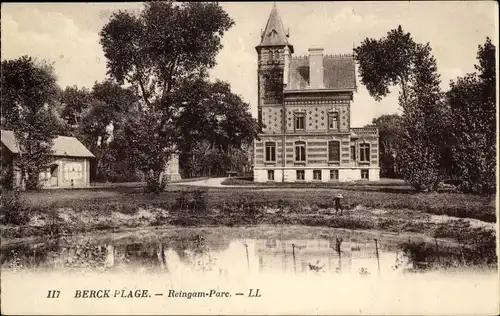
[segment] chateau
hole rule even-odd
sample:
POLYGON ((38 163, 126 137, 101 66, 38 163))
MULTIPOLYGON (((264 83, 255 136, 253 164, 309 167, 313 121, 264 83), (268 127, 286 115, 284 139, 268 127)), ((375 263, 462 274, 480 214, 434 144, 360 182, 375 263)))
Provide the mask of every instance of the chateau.
POLYGON ((275 4, 274 4, 265 28, 261 35, 261 42, 256 48, 258 56, 258 120, 264 124, 263 132, 254 143, 254 181, 261 182, 271 181, 280 182, 313 181, 350 181, 363 179, 373 181, 379 180, 378 128, 374 127, 352 128, 350 106, 356 87, 355 61, 352 54, 338 55, 325 55, 322 48, 309 48, 309 56, 293 56, 294 50, 293 46, 289 41, 289 34, 284 28, 275 4))

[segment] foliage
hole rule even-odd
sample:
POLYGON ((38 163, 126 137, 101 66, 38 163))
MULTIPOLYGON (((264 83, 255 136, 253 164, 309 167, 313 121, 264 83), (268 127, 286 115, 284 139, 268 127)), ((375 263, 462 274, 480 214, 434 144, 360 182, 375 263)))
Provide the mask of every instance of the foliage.
POLYGON ((82 116, 85 110, 87 110, 92 104, 92 100, 90 91, 85 88, 80 89, 76 86, 69 87, 68 85, 62 92, 60 97, 60 101, 63 106, 63 108, 61 112, 61 116, 70 126, 77 125, 81 122, 82 116))
POLYGON ((122 11, 115 13, 100 32, 101 42, 107 61, 108 74, 120 84, 130 83, 140 97, 141 104, 127 121, 125 134, 130 141, 128 144, 132 151, 131 155, 139 169, 146 175, 149 184, 148 188, 158 191, 165 185, 163 174, 168 160, 176 150, 176 130, 173 123, 178 116, 186 99, 183 95, 186 91, 185 87, 194 79, 206 76, 206 70, 214 66, 216 54, 222 48, 221 37, 234 23, 217 3, 189 3, 175 4, 171 2, 152 2, 144 4, 144 10, 138 15, 122 11))
POLYGON ((383 115, 377 118, 373 119, 372 123, 378 127, 379 131, 379 145, 380 147, 379 154, 380 168, 381 166, 380 176, 386 178, 397 178, 398 176, 395 166, 395 158, 397 155, 396 149, 397 141, 402 135, 401 116, 396 114, 390 115, 383 115))
POLYGON ((496 188, 496 124, 495 120, 496 100, 495 47, 487 37, 486 43, 479 47, 477 55, 478 64, 474 66, 477 72, 466 75, 451 83, 451 87, 447 94, 447 98, 450 108, 450 121, 452 125, 452 133, 453 141, 452 150, 457 169, 457 179, 462 190, 467 192, 486 193, 494 193, 496 188))
POLYGON ((51 159, 53 140, 56 137, 58 122, 52 108, 53 108, 59 92, 54 71, 51 65, 37 62, 29 56, 24 56, 15 60, 2 61, 1 95, 3 128, 14 130, 20 153, 14 162, 21 173, 21 178, 25 183, 27 189, 35 189, 40 186, 39 173, 47 170, 51 159))
POLYGON ((84 114, 82 121, 78 129, 78 136, 87 147, 96 155, 95 166, 97 170, 96 178, 102 181, 106 181, 115 174, 121 173, 125 176, 131 176, 136 172, 132 161, 127 153, 127 143, 123 141, 123 129, 129 114, 134 109, 137 104, 137 97, 132 89, 123 88, 109 79, 99 83, 95 83, 91 91, 92 105, 84 114))
POLYGON ((22 225, 28 223, 30 219, 30 209, 23 201, 20 196, 18 191, 2 191, 0 196, 1 204, 0 210, 1 214, 1 219, 0 223, 4 225, 9 224, 18 225, 22 225))
POLYGON ((245 150, 260 131, 261 125, 249 114, 249 105, 243 101, 241 97, 231 92, 229 84, 219 81, 212 83, 201 78, 187 84, 184 106, 177 122, 180 138, 178 142, 184 172, 191 177, 205 175, 222 175, 227 171, 241 169, 248 163, 248 155, 245 150))
POLYGON ((446 146, 446 141, 441 132, 443 125, 442 117, 445 111, 439 86, 439 77, 435 60, 431 53, 430 44, 419 44, 414 41, 409 33, 405 33, 400 25, 396 30, 392 30, 381 40, 365 39, 360 46, 355 48, 355 57, 360 67, 360 75, 369 92, 377 101, 391 92, 388 87, 396 85, 400 87, 399 103, 402 110, 401 124, 403 132, 397 143, 396 165, 403 178, 418 191, 436 190, 442 179, 442 164, 443 150, 446 146))

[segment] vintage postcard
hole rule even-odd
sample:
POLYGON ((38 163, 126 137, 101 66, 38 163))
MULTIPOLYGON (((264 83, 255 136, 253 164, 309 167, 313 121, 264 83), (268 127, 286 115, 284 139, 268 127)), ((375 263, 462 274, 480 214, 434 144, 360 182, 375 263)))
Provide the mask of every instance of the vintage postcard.
POLYGON ((1 315, 268 315, 491 315, 500 313, 498 262, 498 50, 498 4, 492 1, 262 2, 156 2, 72 3, 2 3, 1 11, 1 206, 0 215, 1 315))

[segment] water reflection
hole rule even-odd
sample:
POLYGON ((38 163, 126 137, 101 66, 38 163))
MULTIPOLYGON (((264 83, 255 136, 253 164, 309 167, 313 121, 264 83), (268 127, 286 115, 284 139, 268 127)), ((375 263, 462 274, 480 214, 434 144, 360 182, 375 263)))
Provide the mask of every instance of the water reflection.
POLYGON ((299 239, 247 239, 213 238, 208 236, 197 235, 193 237, 183 237, 175 239, 125 240, 113 240, 99 244, 90 239, 71 242, 58 241, 51 243, 32 245, 24 245, 9 249, 2 250, 0 256, 2 269, 20 270, 25 269, 67 270, 144 271, 172 273, 178 274, 194 272, 215 273, 224 276, 253 273, 320 274, 358 274, 363 276, 393 273, 399 273, 410 266, 403 253, 388 249, 375 240, 364 242, 345 241, 341 238, 299 239))

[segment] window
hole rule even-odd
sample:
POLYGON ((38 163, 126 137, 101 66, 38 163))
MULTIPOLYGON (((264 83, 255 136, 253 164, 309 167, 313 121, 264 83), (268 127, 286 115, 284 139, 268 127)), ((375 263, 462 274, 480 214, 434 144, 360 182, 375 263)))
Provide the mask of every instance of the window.
POLYGON ((355 145, 351 145, 350 148, 350 155, 351 161, 356 161, 356 147, 355 145))
POLYGON ((328 161, 336 161, 336 162, 340 161, 340 142, 338 141, 329 141, 328 144, 328 161))
POLYGON ((274 53, 273 60, 277 63, 278 63, 280 59, 280 55, 279 50, 275 50, 274 53))
POLYGON ((294 117, 295 125, 295 130, 304 130, 305 122, 305 115, 302 113, 299 113, 295 114, 295 119, 294 117))
POLYGON ((329 113, 328 116, 328 128, 331 130, 338 130, 339 128, 339 117, 338 113, 329 113))
POLYGON ((369 162, 370 155, 370 144, 366 143, 363 143, 359 145, 360 151, 359 158, 361 162, 369 162))
POLYGON ((275 162, 276 160, 276 143, 272 142, 266 142, 265 145, 265 161, 268 162, 275 162))
POLYGON ((268 181, 274 181, 274 170, 268 170, 267 173, 268 181))
POLYGON ((321 170, 313 170, 313 179, 316 180, 321 180, 322 178, 321 170))
POLYGON ((361 179, 369 179, 369 170, 365 169, 362 169, 361 172, 361 179))
POLYGON ((296 172, 296 176, 297 180, 305 180, 305 171, 303 170, 297 170, 296 172))
POLYGON ((295 161, 304 162, 306 161, 306 146, 305 142, 301 141, 297 141, 295 144, 295 161))
POLYGON ((275 63, 279 62, 280 57, 279 55, 279 51, 277 50, 269 50, 269 59, 268 57, 269 63, 275 63))
POLYGON ((64 165, 63 173, 66 180, 77 179, 81 179, 83 176, 83 169, 82 164, 78 163, 68 163, 64 165))
POLYGON ((330 180, 338 180, 339 178, 339 171, 337 170, 330 170, 330 180))

